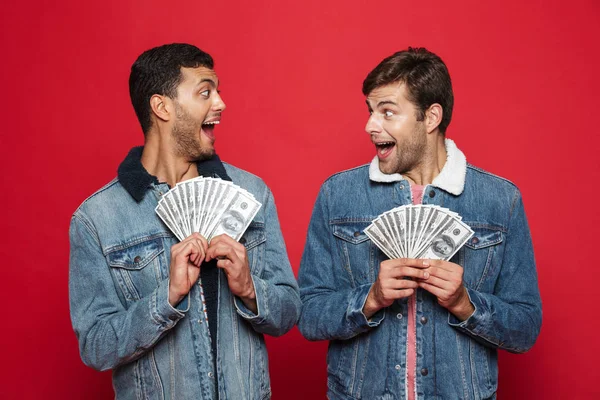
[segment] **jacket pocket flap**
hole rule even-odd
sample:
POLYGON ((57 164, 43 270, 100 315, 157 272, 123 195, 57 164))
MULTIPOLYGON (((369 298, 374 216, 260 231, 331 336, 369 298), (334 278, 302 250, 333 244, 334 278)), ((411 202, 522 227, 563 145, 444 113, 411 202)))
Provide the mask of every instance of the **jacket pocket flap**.
POLYGON ((252 222, 248 227, 246 231, 242 237, 239 242, 245 246, 248 251, 266 241, 266 235, 265 230, 264 223, 258 222, 252 222))
POLYGON ((365 234, 364 229, 370 225, 371 221, 367 222, 336 222, 332 223, 333 227, 333 234, 337 237, 353 244, 359 244, 368 240, 370 238, 365 234))
POLYGON ((137 242, 135 244, 120 246, 108 253, 109 264, 111 267, 122 268, 129 270, 139 270, 143 268, 164 251, 161 239, 157 238, 149 241, 137 242))
POLYGON ((471 226, 474 232, 473 236, 464 244, 470 248, 475 250, 498 244, 502 242, 503 238, 502 231, 499 229, 495 229, 492 227, 485 227, 485 228, 474 226, 468 223, 466 224, 471 226))

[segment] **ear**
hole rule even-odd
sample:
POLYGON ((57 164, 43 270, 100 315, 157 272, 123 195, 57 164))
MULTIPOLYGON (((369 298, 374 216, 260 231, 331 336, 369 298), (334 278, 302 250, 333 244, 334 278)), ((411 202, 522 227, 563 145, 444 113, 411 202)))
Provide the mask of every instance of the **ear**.
POLYGON ((427 133, 431 133, 435 131, 438 127, 442 120, 443 114, 443 109, 441 105, 437 103, 434 103, 426 110, 425 115, 425 121, 427 133))
POLYGON ((172 108, 170 103, 170 99, 168 97, 156 94, 154 94, 150 100, 150 106, 153 113, 156 117, 165 122, 169 121, 172 116, 171 112, 172 108))

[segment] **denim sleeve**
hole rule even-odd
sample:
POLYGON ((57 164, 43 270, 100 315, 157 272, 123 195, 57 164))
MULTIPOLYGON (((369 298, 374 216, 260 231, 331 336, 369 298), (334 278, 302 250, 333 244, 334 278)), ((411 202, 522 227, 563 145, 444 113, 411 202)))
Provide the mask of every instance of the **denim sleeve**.
POLYGON ((267 189, 263 205, 265 209, 265 225, 266 233, 264 265, 260 276, 252 276, 255 289, 257 308, 257 315, 247 308, 240 299, 236 297, 234 302, 236 307, 237 313, 250 323, 255 331, 273 336, 281 336, 290 330, 296 323, 300 315, 301 303, 298 290, 298 286, 290 265, 283 237, 281 232, 276 209, 271 191, 267 189))
MULTIPOLYGON (((71 221, 70 232, 69 295, 71 320, 78 340, 81 358, 86 365, 98 370, 111 369, 139 358, 148 350, 185 315, 181 310, 173 308, 168 301, 168 280, 162 281, 153 293, 135 303, 126 310, 118 296, 111 275, 108 263, 101 250, 98 238, 92 225, 82 216, 75 214, 71 221)), ((188 302, 184 300, 178 307, 184 307, 188 302)))
POLYGON ((314 208, 308 231, 306 243, 300 266, 299 277, 300 293, 303 303, 303 308, 299 323, 299 328, 303 336, 309 340, 343 340, 348 339, 379 325, 384 318, 384 311, 380 310, 368 321, 362 310, 372 284, 368 284, 354 287, 345 271, 335 268, 333 253, 335 246, 333 235, 329 222, 327 187, 325 183, 321 189, 314 208))
POLYGON ((488 346, 502 349, 516 353, 521 353, 530 349, 534 344, 541 329, 542 317, 542 309, 531 237, 520 193, 516 191, 513 203, 500 272, 493 294, 480 292, 470 289, 466 290, 475 309, 474 313, 466 320, 461 322, 450 314, 448 323, 452 326, 488 346))

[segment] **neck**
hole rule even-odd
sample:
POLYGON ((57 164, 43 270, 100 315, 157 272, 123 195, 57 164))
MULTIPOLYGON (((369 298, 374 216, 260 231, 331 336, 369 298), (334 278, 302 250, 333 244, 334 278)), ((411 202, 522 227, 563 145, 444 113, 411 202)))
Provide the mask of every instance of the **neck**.
POLYGON ((167 182, 171 188, 178 183, 198 176, 197 166, 195 162, 186 159, 175 154, 169 134, 163 134, 163 133, 151 131, 147 133, 141 160, 142 165, 151 175, 156 176, 159 182, 167 182))
POLYGON ((420 162, 416 167, 409 171, 402 173, 402 176, 406 178, 411 184, 422 185, 426 185, 431 184, 441 171, 446 163, 447 155, 445 144, 445 139, 443 135, 437 134, 435 138, 432 138, 432 143, 427 143, 427 148, 420 162))

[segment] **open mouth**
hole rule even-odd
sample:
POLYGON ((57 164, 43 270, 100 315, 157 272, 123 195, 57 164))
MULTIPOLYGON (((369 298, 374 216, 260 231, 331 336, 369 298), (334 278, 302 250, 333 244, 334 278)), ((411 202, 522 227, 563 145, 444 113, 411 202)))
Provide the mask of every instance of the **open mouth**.
POLYGON ((391 141, 385 141, 383 142, 374 142, 376 148, 377 154, 380 159, 383 159, 390 155, 392 151, 395 146, 395 142, 391 141))
POLYGON ((220 119, 212 119, 214 120, 205 121, 202 125, 202 132, 208 137, 213 140, 215 139, 214 132, 214 127, 220 123, 220 119))

